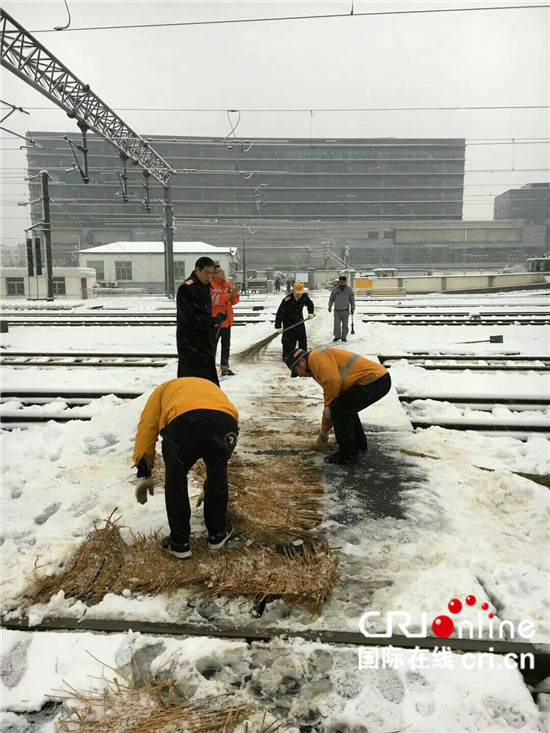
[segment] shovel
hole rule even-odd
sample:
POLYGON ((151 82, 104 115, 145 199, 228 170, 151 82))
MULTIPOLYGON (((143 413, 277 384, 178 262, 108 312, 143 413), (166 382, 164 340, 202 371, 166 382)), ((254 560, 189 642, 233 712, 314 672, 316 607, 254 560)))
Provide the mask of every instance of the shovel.
POLYGON ((351 320, 351 335, 355 335, 354 322, 353 318, 353 314, 352 313, 351 320))

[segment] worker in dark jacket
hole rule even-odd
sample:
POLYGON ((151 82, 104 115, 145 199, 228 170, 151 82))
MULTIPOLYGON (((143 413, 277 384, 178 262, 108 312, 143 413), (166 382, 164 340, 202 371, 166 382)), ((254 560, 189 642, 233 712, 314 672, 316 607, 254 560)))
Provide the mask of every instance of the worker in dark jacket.
POLYGON ((304 320, 303 312, 303 308, 307 307, 308 314, 308 319, 314 316, 314 305, 305 291, 303 283, 297 281, 293 286, 292 293, 284 297, 276 313, 275 325, 275 329, 288 328, 294 324, 300 323, 282 334, 282 357, 284 361, 292 353, 295 348, 297 342, 299 347, 305 350, 307 349, 307 338, 305 324, 299 322, 304 320))
POLYGON ((325 458, 326 463, 343 464, 357 462, 359 451, 367 452, 367 440, 358 413, 386 395, 391 387, 391 379, 387 370, 380 364, 343 349, 331 348, 322 348, 308 352, 298 348, 285 360, 293 377, 312 377, 323 388, 325 404, 317 447, 321 449, 328 443, 328 433, 333 426, 339 450, 325 458))
POLYGON ((183 559, 190 556, 190 506, 188 494, 187 473, 200 457, 206 465, 207 479, 204 486, 204 519, 208 534, 208 546, 210 550, 220 550, 232 533, 232 528, 226 517, 228 498, 227 464, 236 445, 238 433, 238 411, 221 389, 208 380, 197 378, 180 378, 165 382, 155 389, 145 405, 137 430, 133 457, 137 472, 136 498, 141 505, 147 503, 147 494, 154 494, 151 472, 154 464, 156 443, 160 432, 162 436, 162 453, 165 465, 165 498, 170 534, 162 539, 162 547, 176 557, 183 559))
POLYGON ((219 386, 214 354, 216 327, 227 319, 227 312, 222 312, 213 317, 210 282, 214 273, 214 261, 209 257, 203 256, 196 261, 194 271, 189 278, 180 285, 177 292, 177 347, 179 360, 177 377, 196 377, 208 379, 219 386))

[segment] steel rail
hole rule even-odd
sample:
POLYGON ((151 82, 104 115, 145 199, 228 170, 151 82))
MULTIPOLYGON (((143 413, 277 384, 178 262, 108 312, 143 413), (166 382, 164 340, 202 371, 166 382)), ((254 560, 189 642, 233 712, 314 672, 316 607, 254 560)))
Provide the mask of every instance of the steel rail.
POLYGON ((434 325, 439 326, 443 325, 450 326, 484 326, 507 325, 546 325, 550 324, 550 317, 545 317, 537 320, 516 318, 514 317, 509 319, 498 319, 487 321, 481 320, 437 319, 418 319, 418 320, 386 318, 362 318, 363 323, 384 323, 388 325, 425 326, 434 325))
POLYGON ((550 435, 550 420, 546 424, 522 422, 501 424, 494 422, 475 422, 464 420, 427 419, 411 417, 411 424, 414 429, 424 429, 432 427, 439 427, 450 430, 481 432, 498 432, 508 435, 512 434, 519 435, 528 435, 534 433, 540 433, 550 435))
MULTIPOLYGON (((5 321, 9 327, 46 326, 69 327, 80 326, 90 327, 97 326, 127 326, 131 327, 148 326, 167 326, 172 327, 176 325, 176 319, 160 319, 122 320, 124 319, 116 320, 101 319, 95 320, 78 319, 53 319, 47 320, 17 319, 8 319, 5 321)), ((258 319, 251 320, 235 319, 232 325, 237 327, 251 324, 264 323, 266 320, 258 319)))
POLYGON ((537 405, 542 407, 550 405, 550 397, 542 397, 538 398, 532 397, 523 397, 519 396, 515 397, 485 396, 437 395, 415 394, 402 393, 398 395, 400 401, 408 403, 415 401, 423 401, 428 400, 446 402, 454 404, 506 405, 521 405, 532 406, 537 405))
POLYGON ((9 618, 5 616, 0 621, 2 627, 7 629, 33 632, 56 631, 71 631, 113 633, 121 633, 133 630, 143 634, 165 636, 205 636, 228 639, 244 639, 249 643, 255 641, 267 642, 279 638, 297 639, 328 644, 346 645, 356 647, 385 647, 390 646, 409 649, 419 648, 431 650, 445 646, 456 652, 469 653, 493 653, 498 655, 515 654, 532 654, 537 668, 550 665, 550 644, 534 644, 522 641, 450 638, 442 639, 435 637, 412 638, 400 635, 394 635, 387 637, 366 637, 359 632, 325 629, 287 629, 275 627, 219 626, 206 623, 202 625, 134 620, 81 618, 45 617, 37 624, 29 624, 28 618, 9 618))
POLYGON ((550 363, 550 355, 543 356, 533 355, 522 355, 517 353, 488 355, 476 354, 469 355, 467 354, 431 354, 428 352, 413 352, 406 354, 383 354, 378 357, 380 361, 401 359, 412 360, 422 359, 433 360, 464 360, 468 361, 476 359, 490 361, 544 361, 550 363))

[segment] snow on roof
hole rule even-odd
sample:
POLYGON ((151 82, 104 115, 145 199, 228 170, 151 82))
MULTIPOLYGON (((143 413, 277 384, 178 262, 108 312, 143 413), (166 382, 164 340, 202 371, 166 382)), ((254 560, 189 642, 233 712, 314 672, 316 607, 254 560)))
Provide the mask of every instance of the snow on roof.
MULTIPOLYGON (((137 242, 126 241, 128 242, 115 242, 81 250, 78 254, 164 254, 164 245, 162 241, 146 242, 141 241, 137 242)), ((173 242, 173 248, 174 254, 235 254, 235 248, 227 247, 218 247, 202 242, 173 242)))

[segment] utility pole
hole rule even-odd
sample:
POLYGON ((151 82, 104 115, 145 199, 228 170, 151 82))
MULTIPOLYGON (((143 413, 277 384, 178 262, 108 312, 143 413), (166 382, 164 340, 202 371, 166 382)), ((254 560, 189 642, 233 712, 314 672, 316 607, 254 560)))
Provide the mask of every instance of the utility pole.
POLYGON ((47 171, 42 170, 40 173, 42 191, 41 196, 43 223, 43 229, 45 244, 46 275, 47 289, 47 300, 54 301, 53 276, 52 258, 51 235, 50 206, 49 189, 49 175, 47 171))
POLYGON ((169 184, 164 187, 164 239, 165 261, 165 284, 166 292, 169 298, 173 299, 175 295, 174 260, 173 253, 173 206, 172 206, 170 185, 169 184))
POLYGON ((243 222, 243 279, 242 292, 245 293, 247 288, 246 287, 246 248, 245 225, 243 222))

